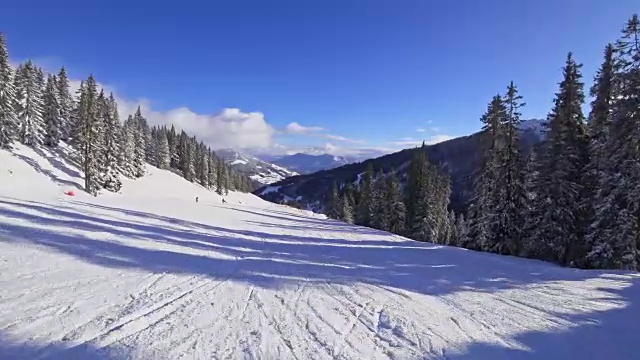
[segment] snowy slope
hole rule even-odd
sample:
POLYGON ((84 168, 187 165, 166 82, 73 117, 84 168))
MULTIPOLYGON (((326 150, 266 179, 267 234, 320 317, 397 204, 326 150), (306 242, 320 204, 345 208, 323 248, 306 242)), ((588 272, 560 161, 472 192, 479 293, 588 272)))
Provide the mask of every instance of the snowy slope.
POLYGON ((0 150, 0 359, 467 359, 634 359, 640 351, 640 278, 630 273, 565 269, 537 261, 512 258, 411 241, 393 235, 328 220, 321 216, 269 203, 249 194, 230 193, 223 205, 219 196, 168 172, 149 167, 150 175, 136 181, 126 180, 121 194, 107 194, 94 198, 78 191, 75 198, 62 193, 82 182, 76 169, 60 154, 40 153, 21 147, 13 154, 0 150))
POLYGON ((230 166, 237 172, 248 175, 253 180, 263 185, 267 185, 284 179, 293 176, 298 175, 298 173, 278 165, 263 161, 251 155, 241 153, 231 149, 222 149, 215 152, 230 166))

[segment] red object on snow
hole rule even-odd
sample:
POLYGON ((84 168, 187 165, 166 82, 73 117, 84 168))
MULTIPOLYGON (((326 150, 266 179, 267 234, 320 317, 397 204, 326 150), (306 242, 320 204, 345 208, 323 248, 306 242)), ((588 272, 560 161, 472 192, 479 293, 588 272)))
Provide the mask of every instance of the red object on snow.
POLYGON ((75 194, 73 190, 71 190, 66 192, 65 191, 65 195, 71 196, 75 196, 75 194))

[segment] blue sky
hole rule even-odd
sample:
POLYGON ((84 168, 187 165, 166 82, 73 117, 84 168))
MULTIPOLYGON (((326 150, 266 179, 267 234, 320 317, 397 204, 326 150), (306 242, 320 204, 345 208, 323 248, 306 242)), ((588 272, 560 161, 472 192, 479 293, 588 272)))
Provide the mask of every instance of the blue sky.
POLYGON ((141 100, 155 122, 176 122, 223 146, 299 149, 330 144, 333 149, 402 148, 422 139, 432 140, 469 134, 479 129, 479 119, 492 95, 503 91, 513 79, 528 105, 523 109, 524 118, 543 117, 549 110, 567 51, 573 51, 576 59, 584 64, 585 81, 589 86, 606 42, 615 40, 627 19, 639 8, 637 0, 485 0, 381 1, 377 0, 271 1, 88 1, 4 0, 0 17, 0 30, 5 34, 12 60, 21 61, 30 57, 49 70, 65 64, 73 78, 82 79, 92 72, 101 83, 116 92, 126 110, 141 100))

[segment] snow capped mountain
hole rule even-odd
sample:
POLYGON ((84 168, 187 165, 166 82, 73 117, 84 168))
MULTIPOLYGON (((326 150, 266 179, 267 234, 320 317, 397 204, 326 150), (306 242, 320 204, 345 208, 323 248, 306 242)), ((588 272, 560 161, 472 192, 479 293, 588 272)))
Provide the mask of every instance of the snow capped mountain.
POLYGON ((267 185, 284 179, 293 176, 298 175, 298 173, 283 167, 261 160, 254 156, 241 153, 232 149, 222 149, 215 152, 230 166, 237 172, 248 175, 253 180, 263 185, 267 185))
POLYGON ((318 154, 296 153, 296 154, 277 157, 272 157, 271 162, 275 164, 295 171, 301 174, 306 174, 313 173, 318 171, 331 169, 355 162, 362 161, 359 158, 346 156, 336 156, 328 154, 318 154))

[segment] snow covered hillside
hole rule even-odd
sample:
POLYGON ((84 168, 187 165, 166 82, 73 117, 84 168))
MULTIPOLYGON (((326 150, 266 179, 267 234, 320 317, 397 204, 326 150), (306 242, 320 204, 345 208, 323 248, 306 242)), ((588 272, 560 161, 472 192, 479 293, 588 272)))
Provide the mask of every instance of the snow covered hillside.
POLYGON ((94 198, 79 190, 83 179, 65 155, 18 146, 12 153, 0 149, 0 359, 475 359, 635 359, 640 351, 640 278, 635 274, 611 271, 585 271, 562 268, 545 263, 410 241, 398 236, 328 220, 322 216, 270 203, 250 194, 230 193, 223 205, 221 197, 164 170, 148 167, 149 175, 135 181, 125 180, 121 194, 107 193, 94 198), (73 189, 75 198, 62 194, 73 189))
POLYGON ((216 150, 216 154, 222 158, 231 168, 240 173, 248 176, 254 181, 262 185, 266 185, 271 184, 292 176, 298 175, 298 173, 283 167, 261 160, 256 157, 249 155, 230 149, 223 149, 221 150, 216 150))

